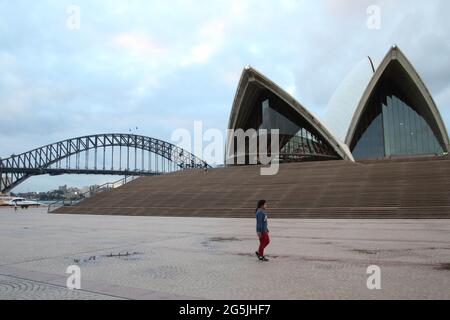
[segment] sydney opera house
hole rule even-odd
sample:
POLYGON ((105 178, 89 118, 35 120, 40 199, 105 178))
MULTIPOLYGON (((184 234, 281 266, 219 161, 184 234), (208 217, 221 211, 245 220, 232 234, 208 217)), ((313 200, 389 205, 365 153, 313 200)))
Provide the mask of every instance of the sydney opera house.
POLYGON ((328 112, 334 127, 339 126, 346 128, 346 137, 340 137, 325 124, 320 121, 286 92, 259 72, 249 67, 244 70, 238 89, 229 121, 229 129, 244 129, 278 129, 280 137, 280 162, 295 162, 319 160, 344 160, 351 161, 367 159, 389 159, 410 156, 423 156, 427 155, 442 156, 448 154, 449 140, 447 131, 438 109, 425 85, 411 64, 397 46, 393 46, 369 82, 358 104, 336 105, 328 112))
MULTIPOLYGON (((279 133, 279 173, 273 176, 260 175, 261 165, 229 165, 207 171, 187 171, 152 177, 143 177, 115 190, 103 193, 74 207, 59 209, 61 213, 225 217, 253 217, 255 204, 260 199, 268 199, 271 216, 278 218, 450 218, 450 165, 448 132, 431 94, 411 63, 397 46, 393 46, 377 68, 366 64, 366 77, 356 82, 344 82, 341 90, 333 98, 322 122, 288 93, 261 73, 250 67, 244 69, 237 89, 228 123, 228 129, 246 131, 250 129, 277 129, 279 133)), ((228 140, 226 158, 237 157, 236 144, 228 140)), ((246 160, 252 156, 247 145, 246 160)))

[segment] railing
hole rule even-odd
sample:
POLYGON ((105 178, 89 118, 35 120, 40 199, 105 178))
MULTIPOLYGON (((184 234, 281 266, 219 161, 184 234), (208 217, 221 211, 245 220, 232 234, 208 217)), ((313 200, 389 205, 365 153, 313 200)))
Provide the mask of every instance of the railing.
POLYGON ((48 205, 48 213, 51 213, 57 209, 66 206, 73 206, 78 204, 85 200, 90 198, 98 194, 109 190, 118 188, 138 178, 138 176, 128 176, 126 177, 114 182, 109 182, 102 185, 98 187, 88 191, 80 195, 80 199, 66 199, 57 201, 48 205))

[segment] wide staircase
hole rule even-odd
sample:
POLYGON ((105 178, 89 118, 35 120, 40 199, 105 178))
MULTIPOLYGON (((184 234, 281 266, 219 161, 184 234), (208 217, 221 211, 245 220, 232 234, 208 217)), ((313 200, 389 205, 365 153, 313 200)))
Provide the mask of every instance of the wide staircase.
POLYGON ((450 219, 450 157, 438 158, 415 158, 395 160, 370 161, 355 163, 339 161, 281 164, 279 172, 276 176, 260 176, 260 167, 256 166, 230 167, 204 170, 186 171, 158 176, 140 178, 119 188, 108 191, 86 200, 75 206, 58 208, 54 213, 110 215, 155 216, 254 218, 256 202, 261 199, 267 199, 269 206, 269 213, 272 218, 395 218, 450 219))

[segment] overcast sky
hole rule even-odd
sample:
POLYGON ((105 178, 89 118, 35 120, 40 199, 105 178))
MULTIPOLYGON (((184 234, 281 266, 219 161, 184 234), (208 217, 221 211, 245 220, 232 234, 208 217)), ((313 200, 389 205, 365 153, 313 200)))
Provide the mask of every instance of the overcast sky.
MULTIPOLYGON (((169 140, 173 131, 178 128, 192 129, 194 120, 203 120, 206 128, 226 129, 229 113, 242 68, 247 65, 252 65, 288 91, 307 108, 320 117, 324 114, 328 101, 340 83, 357 63, 369 55, 379 62, 393 44, 398 44, 417 69, 434 97, 446 123, 450 127, 450 1, 391 0, 387 1, 363 0, 281 0, 277 1, 213 0, 183 0, 165 1, 133 0, 39 0, 0 0, 0 157, 4 158, 36 147, 68 138, 96 133, 119 132, 127 133, 130 128, 138 127, 138 134, 169 140), (367 8, 377 4, 381 10, 381 29, 369 29, 367 8), (80 28, 73 30, 66 25, 71 15, 69 5, 80 7, 80 28)), ((109 177, 39 177, 33 178, 14 191, 48 190, 64 183, 80 186, 109 181, 109 177)))

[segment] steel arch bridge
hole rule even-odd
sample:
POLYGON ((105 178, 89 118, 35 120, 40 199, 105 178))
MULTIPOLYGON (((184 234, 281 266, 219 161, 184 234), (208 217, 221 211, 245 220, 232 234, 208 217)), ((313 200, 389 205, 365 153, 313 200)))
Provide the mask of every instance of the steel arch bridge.
POLYGON ((48 174, 52 175, 71 174, 82 174, 140 176, 156 175, 179 170, 210 168, 207 163, 190 153, 170 143, 157 139, 145 136, 126 134, 99 134, 81 137, 58 142, 17 155, 13 155, 6 159, 0 159, 0 193, 7 193, 32 176, 48 174))

